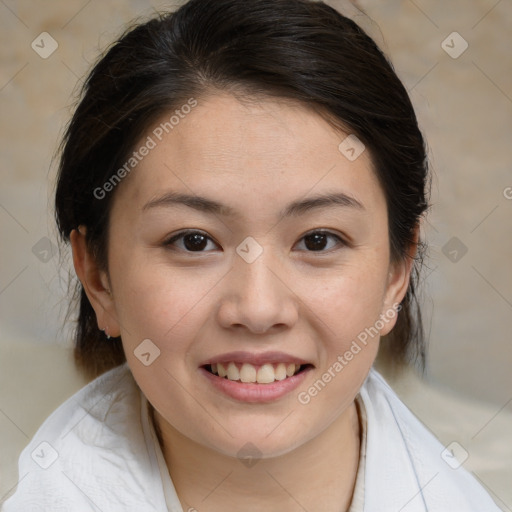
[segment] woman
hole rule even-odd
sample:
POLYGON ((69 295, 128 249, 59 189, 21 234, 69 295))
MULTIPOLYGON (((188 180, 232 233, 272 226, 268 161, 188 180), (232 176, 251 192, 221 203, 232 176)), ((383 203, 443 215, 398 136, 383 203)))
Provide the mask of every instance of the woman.
POLYGON ((20 484, 2 510, 201 511, 498 511, 488 495, 462 467, 447 464, 441 455, 444 448, 405 407, 372 366, 381 344, 396 364, 424 356, 419 313, 415 309, 415 283, 421 257, 419 226, 428 205, 428 169, 423 141, 409 97, 384 55, 358 26, 323 3, 300 0, 191 0, 174 13, 158 17, 125 33, 92 70, 63 142, 56 198, 56 218, 63 240, 71 242, 80 302, 75 354, 78 365, 96 379, 51 414, 20 457, 20 484))

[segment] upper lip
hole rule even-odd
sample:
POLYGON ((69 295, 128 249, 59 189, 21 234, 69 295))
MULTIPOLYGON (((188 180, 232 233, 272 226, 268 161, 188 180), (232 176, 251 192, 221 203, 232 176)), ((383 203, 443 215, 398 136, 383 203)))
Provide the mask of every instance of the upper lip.
POLYGON ((312 364, 305 360, 283 352, 276 351, 272 351, 260 353, 253 353, 245 351, 235 351, 214 356, 202 362, 199 366, 204 366, 210 364, 235 362, 242 363, 248 363, 257 366, 267 363, 271 364, 288 363, 292 363, 301 365, 312 364))

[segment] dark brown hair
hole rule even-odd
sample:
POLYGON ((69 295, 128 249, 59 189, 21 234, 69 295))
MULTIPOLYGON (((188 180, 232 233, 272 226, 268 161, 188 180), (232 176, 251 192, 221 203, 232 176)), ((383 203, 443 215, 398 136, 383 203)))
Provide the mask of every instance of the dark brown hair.
MULTIPOLYGON (((407 92, 385 56, 357 24, 322 2, 303 0, 190 0, 175 12, 162 14, 125 32, 98 61, 84 83, 80 101, 68 126, 62 144, 55 203, 57 224, 63 241, 69 242, 70 231, 83 224, 87 229, 86 242, 102 268, 107 270, 108 222, 114 190, 101 200, 94 193, 126 162, 136 143, 160 116, 185 104, 190 97, 200 98, 217 90, 290 99, 315 108, 332 123, 350 129, 368 148, 387 202, 391 258, 395 260, 408 258, 416 226, 428 206, 427 198, 429 179, 425 145, 407 92)), ((97 327, 95 314, 81 285, 77 283, 75 298, 79 301, 75 354, 76 363, 90 376, 95 376, 126 361, 120 339, 107 339, 97 327)), ((419 245, 410 284, 394 329, 383 341, 383 346, 393 361, 402 362, 413 359, 424 364, 425 346, 421 318, 415 291, 421 264, 423 244, 419 245)))

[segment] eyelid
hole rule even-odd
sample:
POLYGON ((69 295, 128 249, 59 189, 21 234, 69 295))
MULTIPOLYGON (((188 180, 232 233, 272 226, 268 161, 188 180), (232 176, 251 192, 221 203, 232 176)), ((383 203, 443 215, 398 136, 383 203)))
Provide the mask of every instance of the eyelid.
POLYGON ((301 235, 300 239, 301 239, 309 235, 316 234, 323 234, 332 236, 338 238, 342 241, 346 243, 348 243, 345 239, 342 234, 336 232, 326 228, 317 228, 308 231, 302 235, 301 235))
MULTIPOLYGON (((188 254, 192 254, 196 253, 199 254, 211 252, 212 251, 190 251, 174 246, 174 242, 184 237, 189 234, 199 234, 205 236, 210 241, 214 243, 217 247, 221 247, 219 243, 205 231, 198 229, 185 229, 172 235, 164 240, 163 246, 167 248, 180 250, 188 254)), ((294 245, 294 247, 299 243, 303 241, 307 236, 315 234, 321 234, 335 238, 337 241, 336 247, 323 251, 302 251, 304 252, 320 254, 324 253, 328 253, 340 247, 337 246, 348 247, 352 244, 342 235, 327 229, 323 229, 312 229, 301 235, 297 242, 294 245)))
POLYGON ((315 234, 321 234, 329 236, 337 239, 337 246, 333 248, 327 250, 321 251, 302 251, 305 252, 315 254, 327 254, 339 248, 338 246, 345 247, 350 247, 349 241, 342 235, 327 229, 320 229, 311 230, 303 234, 295 245, 303 241, 307 236, 315 234))
MULTIPOLYGON (((220 244, 206 232, 199 229, 185 229, 173 234, 165 239, 162 244, 165 248, 175 249, 174 242, 182 238, 187 235, 192 234, 199 234, 205 236, 208 240, 212 242, 218 247, 220 247, 220 244)), ((187 251, 178 247, 177 250, 180 250, 189 254, 198 253, 196 254, 206 253, 212 251, 187 251)))

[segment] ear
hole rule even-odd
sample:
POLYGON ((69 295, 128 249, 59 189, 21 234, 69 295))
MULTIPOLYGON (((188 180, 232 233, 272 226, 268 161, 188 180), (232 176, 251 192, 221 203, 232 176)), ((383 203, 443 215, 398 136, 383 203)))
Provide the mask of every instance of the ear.
POLYGON ((77 229, 71 231, 70 236, 75 271, 84 288, 84 290, 96 314, 98 328, 105 331, 106 335, 114 337, 120 336, 120 330, 116 312, 114 298, 110 288, 108 276, 105 271, 100 270, 94 257, 87 247, 85 236, 86 230, 84 226, 81 226, 77 229))
POLYGON ((404 298, 409 286, 411 273, 417 251, 417 247, 419 239, 419 224, 415 227, 413 239, 410 244, 408 249, 406 258, 395 262, 390 262, 388 278, 381 316, 381 318, 385 318, 384 326, 380 332, 381 336, 387 335, 393 328, 396 323, 399 309, 399 305, 404 298))

